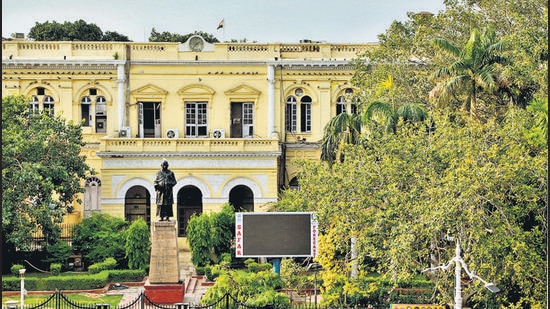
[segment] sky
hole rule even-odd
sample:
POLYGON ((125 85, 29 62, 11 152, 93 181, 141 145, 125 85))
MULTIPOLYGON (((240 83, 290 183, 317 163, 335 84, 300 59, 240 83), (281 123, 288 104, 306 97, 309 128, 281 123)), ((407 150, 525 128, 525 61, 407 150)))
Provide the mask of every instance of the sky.
POLYGON ((74 22, 81 19, 88 23, 96 24, 103 32, 114 31, 127 36, 134 42, 146 42, 153 27, 158 32, 170 32, 184 35, 196 31, 200 31, 212 34, 221 41, 242 40, 249 42, 274 43, 296 43, 305 39, 333 43, 362 43, 378 41, 377 36, 385 31, 394 20, 407 21, 407 12, 418 12, 427 11, 435 14, 444 9, 443 0, 252 0, 51 0, 2 0, 2 37, 10 37, 12 33, 28 33, 37 22, 55 21, 59 23, 74 22), (224 27, 216 30, 220 20, 224 20, 224 27))

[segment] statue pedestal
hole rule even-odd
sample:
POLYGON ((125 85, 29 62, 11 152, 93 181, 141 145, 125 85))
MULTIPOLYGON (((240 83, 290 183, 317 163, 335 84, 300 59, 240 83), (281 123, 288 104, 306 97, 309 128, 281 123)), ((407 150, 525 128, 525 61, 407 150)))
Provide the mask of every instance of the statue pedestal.
POLYGON ((180 273, 178 259, 178 250, 177 235, 175 221, 158 221, 153 223, 151 256, 150 263, 149 277, 144 286, 145 294, 152 302, 159 303, 178 303, 183 301, 184 293, 184 285, 180 280, 179 275, 180 273))

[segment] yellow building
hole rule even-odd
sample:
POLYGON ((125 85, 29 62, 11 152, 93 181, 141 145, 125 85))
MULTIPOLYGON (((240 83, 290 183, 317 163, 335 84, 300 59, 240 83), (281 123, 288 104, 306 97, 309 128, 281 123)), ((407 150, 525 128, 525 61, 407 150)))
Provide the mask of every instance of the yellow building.
POLYGON ((348 99, 354 90, 349 83, 354 71, 348 61, 373 45, 362 44, 297 43, 293 44, 269 43, 209 43, 199 36, 193 36, 186 43, 57 42, 2 41, 2 95, 23 94, 29 96, 31 109, 40 110, 47 108, 67 119, 82 120, 85 145, 82 150, 89 164, 98 173, 85 181, 84 205, 75 205, 75 212, 67 216, 67 223, 78 222, 96 210, 131 220, 141 216, 149 223, 155 219, 156 209, 153 181, 163 159, 167 160, 178 181, 174 189, 174 216, 177 221, 178 234, 183 240, 188 219, 192 214, 219 210, 224 203, 231 202, 236 208, 251 211, 263 211, 267 203, 276 201, 281 188, 297 185, 292 160, 299 158, 320 159, 320 146, 324 125, 338 113, 352 110, 348 99))

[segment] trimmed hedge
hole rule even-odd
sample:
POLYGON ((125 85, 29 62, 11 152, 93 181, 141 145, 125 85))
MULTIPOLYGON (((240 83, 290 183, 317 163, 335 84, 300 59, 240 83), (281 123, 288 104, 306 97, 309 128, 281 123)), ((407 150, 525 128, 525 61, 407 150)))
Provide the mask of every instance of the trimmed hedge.
MULTIPOLYGON (((88 290, 101 288, 105 287, 108 283, 115 282, 141 282, 146 275, 144 270, 110 270, 94 274, 80 274, 56 276, 42 277, 34 277, 30 276, 25 278, 25 289, 31 291, 44 291, 67 290, 88 290)), ((20 278, 11 276, 4 276, 2 279, 2 291, 20 291, 20 278)))

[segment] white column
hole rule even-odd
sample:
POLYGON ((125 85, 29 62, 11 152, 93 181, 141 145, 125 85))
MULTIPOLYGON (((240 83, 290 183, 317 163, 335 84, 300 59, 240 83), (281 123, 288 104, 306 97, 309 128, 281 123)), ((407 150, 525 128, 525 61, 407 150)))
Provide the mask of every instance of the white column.
POLYGON ((117 73, 118 95, 118 129, 120 130, 124 126, 125 110, 125 77, 124 64, 118 64, 117 69, 117 73))
POLYGON ((274 73, 275 75, 274 65, 268 65, 268 74, 267 72, 268 87, 268 137, 274 137, 275 127, 274 128, 275 118, 275 102, 274 93, 275 95, 274 86, 275 82, 274 73))

